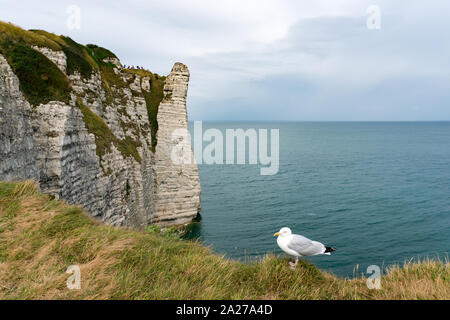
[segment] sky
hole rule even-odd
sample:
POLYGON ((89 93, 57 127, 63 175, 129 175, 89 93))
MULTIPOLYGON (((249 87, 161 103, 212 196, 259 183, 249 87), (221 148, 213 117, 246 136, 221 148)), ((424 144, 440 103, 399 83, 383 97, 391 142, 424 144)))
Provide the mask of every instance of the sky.
POLYGON ((9 21, 26 29, 42 29, 58 34, 66 35, 83 44, 93 43, 111 49, 124 64, 143 66, 162 75, 167 75, 175 62, 180 61, 189 67, 191 75, 188 96, 189 120, 296 121, 450 121, 450 1, 382 0, 377 1, 329 0, 302 1, 296 0, 235 0, 93 1, 56 1, 0 0, 0 20, 9 21), (74 23, 73 5, 80 9, 79 24, 74 23))

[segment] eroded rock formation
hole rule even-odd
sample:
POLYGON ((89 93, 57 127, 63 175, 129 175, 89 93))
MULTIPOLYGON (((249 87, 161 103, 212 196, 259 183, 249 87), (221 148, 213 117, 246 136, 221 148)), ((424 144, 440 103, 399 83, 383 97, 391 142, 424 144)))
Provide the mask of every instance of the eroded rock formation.
POLYGON ((20 81, 5 56, 0 54, 0 180, 15 180, 34 179, 38 181, 42 190, 73 204, 81 204, 93 216, 108 224, 141 228, 151 223, 163 225, 185 224, 195 218, 200 210, 200 183, 196 164, 175 164, 170 160, 171 149, 179 142, 170 136, 175 129, 187 129, 186 97, 190 72, 184 64, 176 63, 167 78, 155 78, 155 74, 123 69, 118 59, 111 57, 104 59, 113 73, 107 76, 119 79, 117 83, 107 82, 101 68, 93 70, 87 77, 78 72, 67 74, 68 62, 64 52, 44 47, 30 46, 56 65, 70 82, 70 99, 66 101, 50 101, 34 105, 30 104, 21 89, 20 81), (158 107, 155 103, 153 90, 158 90, 156 80, 163 84, 163 95, 158 107), (152 114, 156 117, 157 127, 151 120, 152 114))

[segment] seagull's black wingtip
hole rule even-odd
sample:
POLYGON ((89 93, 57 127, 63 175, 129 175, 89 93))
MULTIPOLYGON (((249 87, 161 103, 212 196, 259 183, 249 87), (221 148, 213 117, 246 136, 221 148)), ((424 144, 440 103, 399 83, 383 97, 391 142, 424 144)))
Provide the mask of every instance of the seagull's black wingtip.
POLYGON ((337 250, 337 249, 332 247, 326 246, 324 247, 326 248, 325 253, 329 253, 337 250))

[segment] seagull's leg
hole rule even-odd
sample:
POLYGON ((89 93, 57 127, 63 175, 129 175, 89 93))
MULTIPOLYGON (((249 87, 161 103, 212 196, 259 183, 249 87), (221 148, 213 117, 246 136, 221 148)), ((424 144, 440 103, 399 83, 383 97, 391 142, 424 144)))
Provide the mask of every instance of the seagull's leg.
POLYGON ((298 264, 299 257, 297 256, 295 260, 295 263, 291 262, 289 262, 289 264, 291 268, 292 269, 294 270, 295 269, 297 264, 298 264))

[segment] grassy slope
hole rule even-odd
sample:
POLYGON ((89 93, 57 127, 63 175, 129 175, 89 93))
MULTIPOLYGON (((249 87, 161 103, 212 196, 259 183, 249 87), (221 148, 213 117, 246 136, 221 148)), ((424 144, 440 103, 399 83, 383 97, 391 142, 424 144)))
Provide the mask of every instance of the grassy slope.
POLYGON ((175 237, 127 230, 99 224, 86 216, 81 209, 50 198, 37 192, 33 182, 19 183, 0 183, 0 299, 104 299, 108 298, 125 299, 334 299, 359 299, 450 298, 450 278, 449 263, 426 261, 416 264, 411 263, 401 268, 394 268, 382 279, 382 290, 367 290, 364 279, 345 280, 320 271, 310 264, 301 262, 297 270, 291 271, 287 265, 287 260, 270 255, 257 263, 242 264, 212 253, 209 249, 196 242, 181 240, 175 237), (78 264, 81 269, 81 290, 68 290, 65 283, 69 275, 65 273, 69 265, 78 264))
POLYGON ((44 46, 54 50, 60 50, 60 46, 55 42, 40 35, 29 31, 26 31, 14 25, 6 23, 0 21, 0 53, 5 57, 20 81, 20 88, 29 102, 33 105, 37 105, 57 100, 68 103, 70 98, 70 83, 66 76, 49 60, 41 53, 31 48, 31 46, 44 46))

